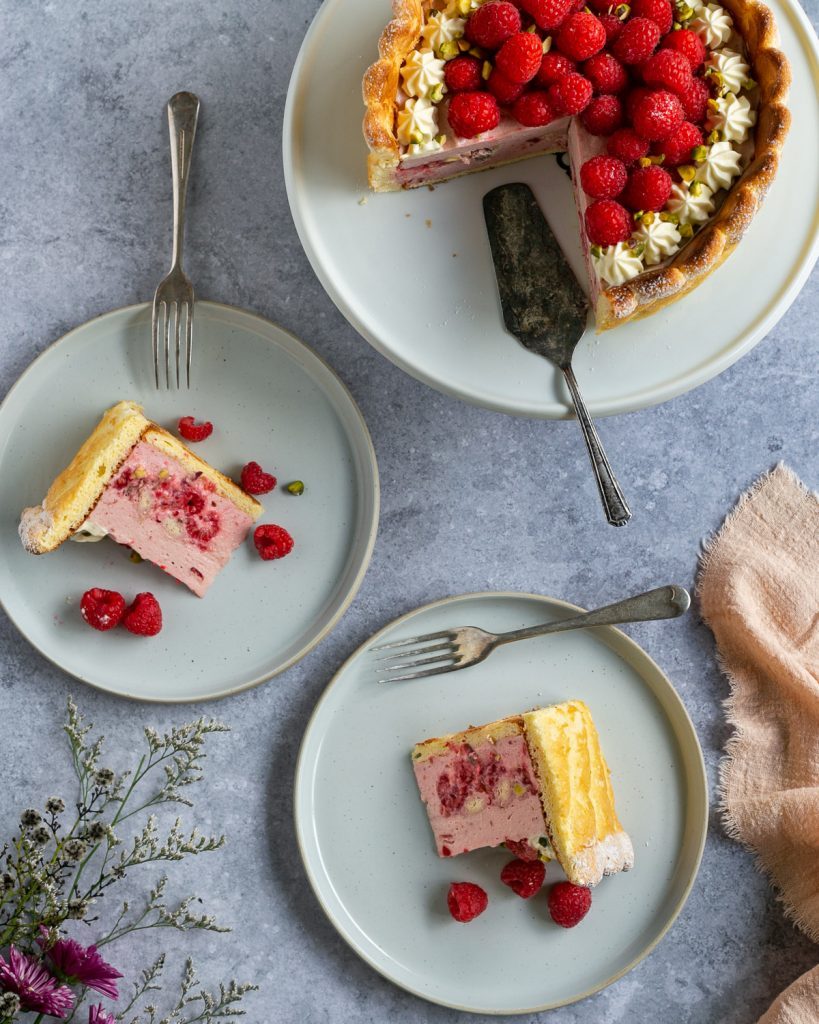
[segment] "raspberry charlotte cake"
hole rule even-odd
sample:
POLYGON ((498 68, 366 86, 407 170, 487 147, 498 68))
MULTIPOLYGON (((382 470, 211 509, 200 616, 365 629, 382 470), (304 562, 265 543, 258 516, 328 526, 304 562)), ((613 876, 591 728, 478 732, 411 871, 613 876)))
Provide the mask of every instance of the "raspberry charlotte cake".
POLYGON ((394 16, 381 35, 378 60, 367 70, 363 84, 369 179, 374 191, 387 191, 433 184, 462 174, 548 152, 568 151, 593 304, 599 330, 654 312, 690 291, 726 258, 742 238, 775 174, 790 118, 785 104, 790 80, 789 63, 776 47, 777 35, 771 11, 754 0, 726 0, 721 4, 691 0, 636 0, 632 5, 590 0, 590 9, 570 0, 393 0, 394 16))
POLYGON ((571 883, 594 887, 603 876, 632 868, 634 860, 633 847, 616 814, 610 776, 589 709, 583 701, 570 701, 420 743, 412 750, 412 762, 420 794, 426 807, 439 856, 447 857, 505 843, 518 855, 531 859, 555 856, 571 883))
POLYGON ((65 470, 54 480, 41 505, 23 510, 19 530, 23 546, 34 555, 53 551, 67 539, 98 540, 106 536, 129 547, 190 588, 201 598, 262 511, 262 506, 242 489, 198 457, 172 435, 146 418, 137 404, 124 400, 108 410, 65 470))

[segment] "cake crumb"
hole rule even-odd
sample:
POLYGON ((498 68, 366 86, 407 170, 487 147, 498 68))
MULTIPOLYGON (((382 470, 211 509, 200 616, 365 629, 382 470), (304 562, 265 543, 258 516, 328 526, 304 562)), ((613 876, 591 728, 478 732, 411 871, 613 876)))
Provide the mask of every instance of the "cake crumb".
POLYGON ((411 218, 412 214, 408 212, 406 213, 405 214, 405 218, 411 218))
POLYGON ((433 191, 435 190, 435 186, 431 184, 430 183, 427 187, 429 191, 433 191))
POLYGON ((453 252, 452 255, 453 258, 457 258, 458 254, 455 252, 453 252))
POLYGON ((366 204, 368 200, 368 196, 361 196, 358 201, 358 205, 362 206, 366 204))
POLYGON ((432 220, 428 218, 426 219, 425 220, 425 224, 427 228, 431 228, 432 226, 432 220))

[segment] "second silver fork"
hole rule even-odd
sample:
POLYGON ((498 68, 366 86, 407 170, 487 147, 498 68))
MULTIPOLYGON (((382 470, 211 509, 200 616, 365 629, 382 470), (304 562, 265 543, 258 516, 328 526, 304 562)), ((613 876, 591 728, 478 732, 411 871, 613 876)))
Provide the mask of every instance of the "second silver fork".
POLYGON ((586 627, 673 618, 683 614, 690 607, 690 594, 682 587, 669 585, 587 612, 551 623, 528 627, 496 635, 477 627, 458 627, 377 646, 371 652, 392 652, 381 659, 383 675, 379 682, 396 682, 427 677, 466 668, 482 661, 499 646, 542 635, 586 627))
POLYGON ((186 197, 192 153, 200 105, 199 99, 193 93, 181 92, 174 95, 167 104, 170 137, 173 192, 173 248, 171 269, 158 285, 154 297, 152 315, 152 346, 156 387, 160 388, 160 363, 164 362, 166 387, 171 388, 171 323, 174 322, 175 348, 176 388, 181 386, 180 365, 182 338, 182 315, 184 311, 186 384, 190 387, 193 335, 194 303, 194 291, 192 283, 183 271, 182 266, 186 197), (160 321, 162 325, 164 359, 160 359, 160 321))

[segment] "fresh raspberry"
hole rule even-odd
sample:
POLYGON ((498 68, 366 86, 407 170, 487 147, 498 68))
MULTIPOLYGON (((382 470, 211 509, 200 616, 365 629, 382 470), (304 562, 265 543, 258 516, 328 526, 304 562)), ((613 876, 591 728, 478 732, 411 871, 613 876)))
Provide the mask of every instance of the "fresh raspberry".
POLYGON ((495 58, 495 66, 506 78, 513 82, 524 83, 531 81, 539 70, 543 56, 542 41, 536 33, 528 32, 520 32, 511 37, 502 45, 495 58))
POLYGON ((593 92, 591 84, 585 77, 575 72, 566 75, 549 88, 547 96, 550 104, 558 116, 578 114, 588 105, 592 98, 593 92))
POLYGON ((488 905, 488 897, 485 891, 476 884, 467 882, 460 882, 450 884, 447 896, 447 905, 452 916, 456 921, 464 923, 469 922, 484 912, 488 905))
POLYGON ((606 32, 597 17, 589 12, 579 11, 572 14, 563 22, 557 34, 555 41, 557 48, 566 55, 577 61, 584 61, 600 51, 606 43, 606 32))
POLYGON ((463 138, 471 138, 496 127, 501 119, 497 101, 494 96, 486 92, 463 92, 455 95, 450 102, 448 112, 449 123, 455 133, 463 138))
POLYGON ((585 220, 587 234, 591 243, 604 246, 612 245, 626 241, 632 234, 632 218, 626 209, 613 199, 602 199, 594 202, 586 209, 585 220))
POLYGON ((591 906, 592 897, 590 888, 577 886, 569 882, 560 882, 550 889, 548 900, 548 905, 551 916, 555 923, 565 928, 575 927, 587 914, 591 906))
POLYGON ((692 148, 703 144, 703 136, 700 129, 688 121, 684 121, 671 137, 661 142, 655 142, 652 146, 652 153, 664 155, 663 166, 667 167, 673 167, 690 162, 692 148))
POLYGON ((637 17, 626 22, 622 30, 612 46, 612 52, 622 63, 632 65, 641 63, 648 59, 657 47, 661 37, 660 31, 655 22, 649 19, 637 17))
POLYGON ((687 58, 693 72, 697 71, 705 61, 706 55, 705 45, 696 33, 688 29, 681 29, 667 35, 660 44, 661 48, 680 53, 687 58))
POLYGON ((601 13, 607 13, 617 5, 613 0, 588 0, 590 1, 585 5, 599 16, 601 13))
POLYGON ((511 105, 522 95, 526 84, 511 82, 496 69, 493 68, 486 83, 489 91, 497 100, 501 104, 507 106, 511 105))
POLYGON ((599 15, 599 21, 603 26, 606 33, 606 45, 611 46, 619 37, 625 24, 616 15, 609 13, 603 13, 599 15))
POLYGON ((581 114, 581 121, 588 132, 593 135, 608 136, 621 127, 623 120, 623 108, 620 100, 617 96, 607 95, 602 95, 593 98, 588 106, 581 114))
POLYGON ((551 31, 557 28, 571 12, 574 5, 572 0, 519 0, 519 6, 531 16, 539 28, 546 31, 551 31))
POLYGON ((463 55, 446 62, 444 70, 445 82, 448 89, 451 93, 479 90, 482 84, 481 63, 477 58, 467 55, 463 55))
POLYGON ((631 7, 631 17, 646 18, 656 23, 663 36, 671 30, 673 21, 673 12, 670 0, 633 0, 631 7))
POLYGON ((186 440, 192 442, 202 441, 211 435, 213 431, 213 423, 206 421, 197 424, 193 416, 184 416, 178 422, 178 433, 186 440))
POLYGON ((651 56, 642 68, 643 79, 647 85, 666 89, 678 96, 684 96, 691 84, 692 76, 690 64, 684 55, 668 49, 661 49, 651 56))
POLYGON ((280 526, 272 524, 264 524, 257 527, 254 532, 254 544, 262 560, 272 560, 284 557, 290 553, 294 546, 294 540, 287 530, 280 526))
POLYGON ((538 83, 546 89, 565 75, 576 70, 576 65, 574 61, 554 49, 543 55, 540 68, 536 77, 538 83))
POLYGON ((255 495, 268 493, 275 488, 277 480, 274 475, 264 472, 258 462, 252 461, 243 467, 241 474, 241 486, 247 493, 255 495))
POLYGON ((637 105, 643 97, 649 95, 651 90, 642 86, 635 86, 625 95, 625 108, 626 116, 629 121, 633 121, 633 118, 637 105))
POLYGON ((527 899, 536 894, 542 886, 545 878, 545 866, 541 861, 529 862, 519 859, 515 859, 506 864, 502 870, 500 876, 501 882, 509 887, 521 898, 527 899))
POLYGON ((517 841, 508 839, 503 843, 509 851, 519 860, 527 862, 532 862, 540 860, 539 851, 525 839, 517 841))
POLYGON ((517 7, 507 0, 492 0, 476 9, 467 20, 465 28, 466 38, 476 45, 489 50, 495 50, 521 29, 521 16, 517 7))
POLYGON ((81 615, 85 622, 93 628, 102 631, 106 631, 117 626, 121 620, 126 606, 124 598, 120 593, 99 588, 94 588, 85 592, 82 596, 80 606, 81 615))
POLYGON ((515 103, 512 109, 512 113, 515 119, 522 125, 529 127, 545 126, 555 119, 555 115, 548 101, 547 93, 542 90, 531 90, 523 94, 515 103))
POLYGON ((583 64, 581 71, 592 83, 595 93, 610 95, 620 93, 627 86, 629 81, 628 76, 623 66, 614 56, 607 52, 602 52, 593 56, 583 64))
POLYGON ((703 79, 694 77, 691 81, 686 92, 679 97, 686 119, 696 124, 702 123, 705 119, 708 101, 710 94, 708 87, 703 79))
POLYGON ((595 199, 612 199, 619 195, 625 187, 628 179, 628 174, 625 164, 620 160, 614 157, 605 155, 598 155, 586 161, 580 168, 580 182, 585 193, 595 199))
POLYGON ((620 197, 621 202, 632 211, 658 211, 662 210, 669 198, 673 183, 671 176, 666 170, 656 164, 645 167, 637 167, 632 171, 627 184, 620 197))
POLYGON ((642 157, 646 156, 649 150, 649 143, 636 134, 632 129, 623 128, 611 135, 607 142, 607 150, 609 154, 618 158, 628 165, 634 163, 642 157))
POLYGON ((635 105, 632 117, 632 125, 637 133, 650 141, 664 140, 673 134, 685 118, 683 107, 678 97, 668 91, 658 90, 641 97, 635 105))
POLYGON ((121 620, 122 625, 131 633, 141 636, 155 636, 162 630, 162 614, 160 606, 153 594, 146 592, 136 594, 135 599, 125 612, 121 620))

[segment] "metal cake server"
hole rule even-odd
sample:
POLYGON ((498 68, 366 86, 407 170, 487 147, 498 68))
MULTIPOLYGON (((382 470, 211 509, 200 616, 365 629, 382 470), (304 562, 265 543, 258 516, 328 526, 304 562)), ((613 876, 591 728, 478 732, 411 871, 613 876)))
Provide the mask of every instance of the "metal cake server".
POLYGON ((483 201, 484 211, 505 325, 524 347, 554 363, 564 375, 586 443, 608 522, 615 526, 625 525, 632 516, 606 456, 598 434, 581 395, 571 363, 574 349, 585 332, 588 310, 588 301, 544 217, 530 188, 524 183, 501 185, 487 193, 483 201))

